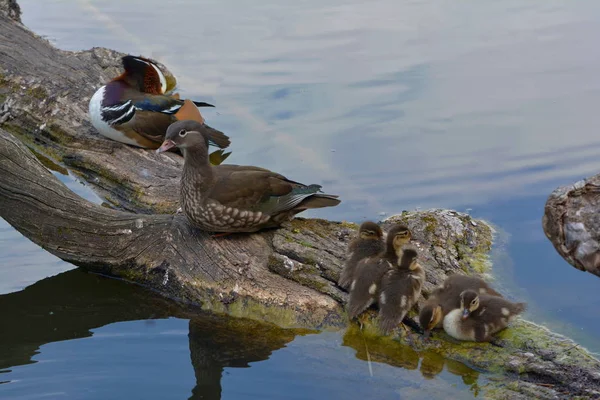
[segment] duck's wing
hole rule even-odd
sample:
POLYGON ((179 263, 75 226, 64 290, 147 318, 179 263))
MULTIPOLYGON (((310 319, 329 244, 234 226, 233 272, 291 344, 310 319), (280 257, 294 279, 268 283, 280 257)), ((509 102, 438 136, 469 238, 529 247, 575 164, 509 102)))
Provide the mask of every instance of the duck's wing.
POLYGON ((404 317, 414 304, 414 289, 410 278, 410 274, 406 273, 400 273, 396 271, 389 271, 382 277, 382 287, 379 296, 379 325, 381 330, 386 333, 397 327, 404 317))
POLYGON ((371 305, 376 299, 380 290, 383 276, 389 268, 387 261, 379 258, 368 258, 360 261, 357 266, 357 273, 350 283, 350 295, 348 303, 348 314, 351 319, 359 315, 371 305))
POLYGON ((316 185, 306 185, 292 181, 279 174, 257 167, 231 166, 220 166, 215 168, 217 182, 209 194, 210 198, 230 207, 234 207, 242 210, 259 211, 268 216, 303 207, 312 208, 319 202, 311 202, 312 197, 324 198, 322 207, 332 205, 336 205, 340 202, 336 197, 319 193, 322 186, 316 185))
MULTIPOLYGON (((133 103, 137 110, 156 112, 171 115, 178 113, 183 106, 185 101, 178 98, 180 96, 158 95, 153 95, 145 93, 141 93, 138 95, 132 95, 133 103)), ((197 107, 215 107, 207 103, 189 100, 189 102, 197 107)), ((191 118, 183 118, 186 119, 193 119, 191 118)))
MULTIPOLYGON (((191 100, 180 101, 172 98, 173 101, 181 103, 181 105, 167 102, 161 104, 166 107, 170 104, 174 104, 178 107, 175 113, 157 111, 161 107, 151 107, 143 101, 139 101, 129 100, 123 103, 120 107, 114 106, 111 112, 116 114, 117 109, 125 115, 122 119, 115 115, 116 118, 111 125, 118 129, 125 131, 130 130, 136 133, 152 142, 157 143, 156 148, 160 146, 165 136, 168 126, 178 120, 194 120, 204 124, 204 119, 197 108, 191 100)), ((229 137, 223 133, 215 129, 205 125, 207 128, 207 135, 210 144, 222 148, 228 147, 230 143, 229 137)), ((210 156, 214 166, 223 161, 229 154, 220 153, 214 156, 210 156)), ((152 96, 152 98, 171 98, 168 96, 152 96)))
POLYGON ((357 255, 355 252, 357 248, 358 242, 362 239, 356 238, 350 242, 346 251, 346 259, 338 280, 338 285, 345 289, 349 288, 353 278, 356 274, 357 266, 361 259, 357 255))

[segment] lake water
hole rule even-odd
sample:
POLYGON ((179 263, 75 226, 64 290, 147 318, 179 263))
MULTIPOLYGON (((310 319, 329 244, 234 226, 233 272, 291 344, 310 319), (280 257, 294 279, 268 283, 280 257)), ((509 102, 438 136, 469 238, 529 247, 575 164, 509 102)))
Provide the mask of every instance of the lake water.
MULTIPOLYGON (((182 96, 212 102, 218 108, 204 112, 209 123, 233 137, 231 163, 259 165, 282 173, 295 180, 323 184, 327 192, 341 195, 343 204, 307 215, 354 221, 376 219, 408 209, 435 207, 452 208, 492 222, 499 232, 493 260, 497 285, 510 296, 530 303, 526 317, 570 336, 595 352, 600 352, 600 295, 597 278, 574 269, 558 256, 540 228, 545 200, 552 189, 599 172, 600 80, 600 52, 596 51, 600 28, 600 2, 558 0, 453 2, 440 0, 366 1, 339 0, 287 2, 155 1, 21 0, 24 24, 62 49, 78 50, 101 46, 160 59, 177 75, 182 96)), ((0 219, 0 365, 0 398, 22 399, 53 398, 101 399, 110 398, 471 398, 486 378, 464 366, 398 346, 403 359, 393 362, 375 356, 370 371, 363 346, 348 333, 299 332, 206 315, 195 316, 136 287, 78 271, 35 246, 0 219), (249 328, 262 334, 245 338, 249 328)), ((100 201, 91 191, 71 178, 57 173, 74 190, 92 201, 100 201)))

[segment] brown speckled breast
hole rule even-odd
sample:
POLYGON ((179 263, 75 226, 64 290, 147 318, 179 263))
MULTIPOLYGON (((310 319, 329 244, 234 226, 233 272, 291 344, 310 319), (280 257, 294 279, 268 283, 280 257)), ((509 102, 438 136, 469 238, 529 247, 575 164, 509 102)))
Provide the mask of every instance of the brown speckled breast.
POLYGON ((208 199, 203 199, 198 191, 191 185, 183 185, 182 186, 182 209, 191 223, 201 229, 216 232, 250 232, 257 231, 270 220, 270 216, 266 215, 259 211, 255 212, 225 206, 218 202, 208 199))

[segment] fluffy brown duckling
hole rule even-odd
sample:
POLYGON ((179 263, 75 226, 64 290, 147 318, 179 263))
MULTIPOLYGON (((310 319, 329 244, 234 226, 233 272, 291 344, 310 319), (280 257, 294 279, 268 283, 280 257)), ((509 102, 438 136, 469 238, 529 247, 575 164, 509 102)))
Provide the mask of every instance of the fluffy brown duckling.
POLYGON ((405 248, 401 257, 394 263, 392 268, 386 272, 382 279, 381 290, 379 297, 379 326, 381 331, 386 334, 399 325, 402 321, 408 312, 416 303, 421 293, 422 286, 425 280, 425 271, 417 262, 418 254, 416 250, 411 248, 405 248))
POLYGON ((360 261, 366 258, 376 256, 384 250, 383 232, 380 226, 374 222, 370 221, 366 221, 360 225, 357 237, 350 242, 347 251, 347 259, 337 284, 344 289, 349 288, 356 273, 357 267, 360 261))
POLYGON ((261 229, 279 227, 281 223, 290 220, 298 213, 308 209, 335 206, 341 202, 336 196, 320 193, 320 185, 306 185, 292 181, 281 175, 262 168, 251 166, 227 165, 211 166, 208 157, 208 146, 210 142, 220 147, 225 140, 203 124, 193 120, 177 121, 168 127, 165 140, 157 152, 165 151, 176 146, 181 150, 184 156, 184 164, 181 182, 181 207, 191 224, 205 231, 232 233, 237 232, 255 232, 261 229))
POLYGON ((482 342, 492 340, 494 334, 503 329, 518 315, 524 311, 526 307, 526 303, 513 303, 501 297, 481 294, 474 290, 468 289, 461 293, 460 298, 460 307, 449 312, 444 318, 443 326, 446 333, 455 338, 461 340, 482 342))
POLYGON ((350 295, 348 303, 348 314, 351 319, 355 318, 370 306, 379 296, 381 285, 381 280, 383 276, 393 265, 397 265, 402 258, 403 248, 411 239, 411 233, 407 226, 399 224, 392 227, 387 235, 386 248, 383 252, 376 256, 364 259, 358 263, 356 273, 350 286, 350 295))
POLYGON ((420 310, 419 319, 420 325, 424 331, 425 337, 428 337, 432 330, 438 328, 442 328, 444 317, 452 310, 460 307, 460 296, 462 292, 468 289, 472 289, 481 294, 486 294, 492 296, 496 296, 503 297, 500 293, 490 287, 490 285, 482 279, 474 277, 459 274, 449 275, 442 285, 435 289, 420 310))

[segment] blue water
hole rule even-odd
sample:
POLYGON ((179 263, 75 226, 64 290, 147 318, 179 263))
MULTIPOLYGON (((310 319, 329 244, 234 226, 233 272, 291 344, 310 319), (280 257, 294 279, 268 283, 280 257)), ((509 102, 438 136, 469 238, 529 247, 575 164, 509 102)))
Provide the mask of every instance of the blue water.
MULTIPOLYGON (((600 33, 600 3, 562 0, 451 2, 436 0, 358 2, 350 0, 305 1, 286 4, 270 0, 260 2, 122 1, 21 0, 24 24, 61 48, 74 51, 99 46, 155 57, 165 63, 177 76, 182 95, 218 105, 204 114, 209 123, 233 137, 231 163, 260 165, 306 183, 319 183, 343 199, 341 206, 311 212, 312 216, 357 221, 380 218, 408 209, 435 207, 452 208, 489 221, 498 228, 497 243, 493 253, 496 284, 510 296, 529 302, 526 317, 568 335, 594 351, 600 353, 600 296, 597 277, 575 270, 556 254, 540 227, 544 204, 551 190, 600 171, 598 128, 600 95, 598 37, 600 33)), ((83 295, 65 302, 72 308, 92 308, 98 317, 78 335, 55 338, 52 334, 24 346, 20 360, 1 364, 12 372, 0 375, 0 397, 36 398, 45 393, 65 393, 64 398, 103 398, 110 397, 179 398, 203 391, 218 399, 216 386, 198 384, 198 368, 190 366, 191 342, 187 337, 187 317, 169 309, 148 326, 149 313, 123 315, 94 307, 98 295, 83 295)), ((287 343, 260 357, 240 355, 249 365, 225 366, 219 381, 223 398, 313 398, 416 397, 425 392, 438 399, 456 391, 456 398, 476 394, 471 382, 445 370, 427 382, 417 370, 374 362, 372 378, 367 363, 354 355, 356 350, 341 345, 343 332, 294 336, 287 343)), ((0 221, 0 274, 0 292, 13 297, 29 284, 72 268, 41 250, 0 221)), ((50 323, 24 315, 24 326, 50 323)), ((18 305, 35 302, 39 295, 33 290, 18 305)), ((61 274, 44 282, 51 288, 61 282, 61 274)), ((62 177, 72 187, 85 190, 78 182, 62 177)), ((110 287, 122 297, 129 291, 110 287)))

